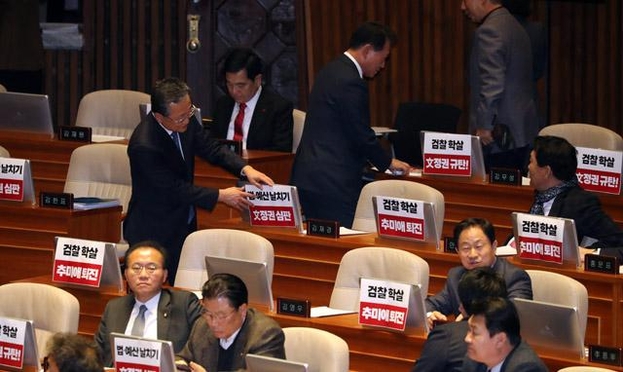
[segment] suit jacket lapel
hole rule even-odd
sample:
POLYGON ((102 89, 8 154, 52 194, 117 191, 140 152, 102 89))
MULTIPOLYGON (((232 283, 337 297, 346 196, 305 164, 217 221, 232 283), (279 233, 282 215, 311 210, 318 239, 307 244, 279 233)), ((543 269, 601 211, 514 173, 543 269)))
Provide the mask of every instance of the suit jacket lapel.
POLYGON ((262 134, 263 128, 265 127, 266 115, 266 108, 267 104, 266 99, 265 88, 264 86, 256 104, 252 117, 247 136, 247 148, 249 143, 253 143, 260 134, 262 134))
POLYGON ((128 323, 132 311, 135 303, 135 299, 133 295, 127 295, 123 303, 119 318, 116 318, 120 321, 116 325, 111 331, 112 332, 124 333, 128 323))
POLYGON ((170 322, 171 300, 171 296, 168 290, 162 290, 158 305, 157 314, 157 331, 158 339, 165 339, 169 333, 170 322))

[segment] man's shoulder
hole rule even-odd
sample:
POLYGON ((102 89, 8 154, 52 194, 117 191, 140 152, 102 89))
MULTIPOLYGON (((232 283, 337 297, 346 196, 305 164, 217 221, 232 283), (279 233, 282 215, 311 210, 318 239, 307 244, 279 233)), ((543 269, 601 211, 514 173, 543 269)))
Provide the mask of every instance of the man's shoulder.
POLYGON ((504 363, 502 370, 513 370, 520 366, 531 366, 531 371, 539 370, 544 372, 549 371, 545 365, 534 350, 524 341, 521 342, 507 357, 504 363))

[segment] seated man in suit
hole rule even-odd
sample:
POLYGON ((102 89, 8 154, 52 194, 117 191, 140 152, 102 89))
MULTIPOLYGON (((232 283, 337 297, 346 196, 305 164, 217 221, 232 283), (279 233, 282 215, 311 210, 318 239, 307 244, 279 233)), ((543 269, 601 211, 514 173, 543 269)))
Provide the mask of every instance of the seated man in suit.
POLYGON ((293 135, 293 105, 268 87, 262 85, 262 60, 250 49, 239 48, 231 51, 224 63, 224 72, 228 95, 221 97, 216 104, 213 121, 210 127, 211 132, 215 137, 231 140, 241 140, 244 149, 268 150, 272 151, 291 152, 293 135))
POLYGON ((530 277, 525 271, 513 265, 504 259, 496 256, 497 243, 493 226, 488 220, 477 218, 469 218, 460 222, 454 229, 454 238, 457 243, 457 250, 462 266, 456 267, 449 270, 446 283, 442 291, 435 295, 427 298, 425 302, 426 306, 428 324, 432 327, 434 321, 447 321, 447 315, 453 314, 458 320, 462 319, 459 310, 459 299, 457 288, 460 279, 466 271, 479 267, 491 267, 504 279, 509 298, 521 298, 532 299, 532 290, 530 277))
POLYGON ((76 371, 85 372, 102 372, 104 367, 102 362, 102 358, 96 344, 77 334, 63 333, 56 333, 48 341, 46 345, 46 355, 43 359, 42 367, 45 372, 72 372, 76 371))
POLYGON ((463 363, 463 372, 493 371, 498 372, 512 372, 516 371, 529 372, 547 372, 548 369, 531 347, 521 339, 519 318, 514 305, 509 299, 497 297, 489 299, 473 306, 473 312, 468 321, 469 328, 464 340, 467 344, 467 355, 463 363))
POLYGON ((467 346, 464 341, 468 328, 467 320, 472 312, 472 303, 483 301, 490 297, 507 297, 505 281, 490 267, 482 267, 465 272, 458 285, 458 292, 461 304, 460 309, 464 321, 454 322, 438 325, 430 332, 419 357, 416 362, 412 372, 428 372, 432 371, 455 372, 462 371, 463 360, 467 350, 467 346))
POLYGON ((125 255, 125 274, 130 294, 110 301, 105 308, 95 339, 103 353, 106 366, 111 366, 113 362, 109 337, 111 332, 124 333, 148 338, 172 341, 175 352, 179 352, 185 345, 194 322, 201 316, 201 307, 196 295, 190 292, 165 288, 161 288, 167 279, 166 258, 166 250, 155 241, 145 241, 136 244, 128 249, 125 255))
POLYGON ((244 356, 248 353, 257 354, 285 359, 285 351, 284 346, 285 336, 279 325, 272 319, 260 312, 248 307, 248 294, 246 286, 241 279, 234 275, 221 273, 213 275, 203 286, 202 295, 203 317, 196 322, 193 328, 189 339, 185 347, 178 355, 189 363, 191 370, 195 372, 234 371, 247 368, 244 356))
POLYGON ((623 230, 604 212, 596 195, 581 188, 576 177, 577 165, 577 153, 575 147, 566 140, 555 136, 540 136, 535 139, 534 148, 531 152, 528 170, 530 178, 530 184, 536 190, 534 203, 530 210, 531 214, 568 218, 575 220, 578 243, 587 245, 582 253, 597 253, 617 256, 623 260, 623 230))

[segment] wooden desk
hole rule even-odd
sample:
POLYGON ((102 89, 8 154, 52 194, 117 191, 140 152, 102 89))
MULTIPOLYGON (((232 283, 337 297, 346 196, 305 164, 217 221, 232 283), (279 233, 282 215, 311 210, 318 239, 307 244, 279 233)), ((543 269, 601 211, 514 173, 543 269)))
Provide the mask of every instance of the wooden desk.
MULTIPOLYGON (((533 202, 534 189, 529 186, 511 186, 495 184, 470 182, 456 178, 423 176, 421 177, 399 177, 403 179, 423 183, 436 189, 444 195, 445 203, 445 212, 443 236, 452 236, 452 230, 457 223, 468 217, 477 217, 486 218, 494 224, 498 241, 502 242, 512 234, 511 212, 528 212, 533 202)), ((597 194, 606 213, 621 226, 623 226, 623 196, 598 193, 597 194)), ((379 174, 379 178, 397 178, 384 174, 379 174)))
MULTIPOLYGON (((35 136, 18 132, 0 131, 0 144, 10 152, 12 157, 30 159, 36 195, 41 191, 59 192, 63 191, 71 154, 75 148, 87 144, 83 142, 63 141, 43 136, 35 136)), ((253 150, 244 150, 243 159, 255 168, 267 174, 277 183, 288 183, 294 155, 289 153, 253 150)), ((200 158, 196 158, 195 179, 195 184, 200 186, 218 188, 227 188, 235 185, 238 178, 219 167, 212 165, 200 158)), ((219 204, 212 213, 201 209, 197 212, 201 219, 219 219, 235 217, 233 213, 238 213, 225 206, 219 204)))
MULTIPOLYGON (((439 293, 445 283, 448 270, 453 267, 459 265, 459 258, 454 254, 446 253, 426 244, 398 240, 378 238, 376 234, 369 234, 341 237, 337 239, 324 238, 302 235, 292 229, 268 228, 253 228, 237 219, 214 223, 209 221, 199 227, 204 228, 229 228, 246 230, 263 236, 273 243, 275 258, 273 281, 274 297, 304 298, 310 300, 314 306, 324 305, 328 304, 342 256, 351 249, 368 246, 383 246, 402 249, 418 255, 428 262, 430 270, 429 294, 439 293)), ((623 346, 623 284, 623 277, 589 272, 574 268, 553 268, 524 263, 514 259, 510 261, 525 269, 536 269, 552 271, 574 278, 587 286, 589 301, 586 343, 616 346, 623 346)))
POLYGON ((0 284, 4 284, 14 280, 51 273, 54 253, 54 237, 60 236, 114 242, 119 242, 120 236, 121 206, 85 211, 74 211, 65 209, 43 208, 2 201, 0 205, 0 265, 0 284))
MULTIPOLYGON (((288 316, 267 312, 274 319, 283 327, 311 327, 325 330, 341 337, 348 343, 350 354, 350 371, 408 371, 413 365, 415 359, 419 356, 426 338, 423 333, 410 331, 403 333, 370 328, 364 328, 358 325, 357 314, 320 318, 303 318, 288 316)), ((112 291, 101 291, 62 286, 51 282, 49 274, 40 277, 30 278, 26 281, 56 285, 72 293, 79 299, 81 306, 79 333, 87 337, 92 337, 97 330, 102 312, 108 300, 125 294, 112 291)), ((538 354, 552 371, 571 365, 595 365, 579 359, 553 357, 543 353, 538 354)), ((607 367, 622 372, 623 368, 607 367)))

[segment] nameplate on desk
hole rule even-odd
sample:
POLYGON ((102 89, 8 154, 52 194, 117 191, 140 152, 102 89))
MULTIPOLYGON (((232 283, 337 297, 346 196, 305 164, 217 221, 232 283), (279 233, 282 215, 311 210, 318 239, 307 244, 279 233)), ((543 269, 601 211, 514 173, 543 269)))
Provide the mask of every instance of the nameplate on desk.
POLYGON ((242 156, 242 141, 228 140, 224 139, 220 139, 219 142, 224 145, 239 156, 242 156))
POLYGON ((307 219, 307 235, 323 237, 334 238, 339 238, 339 233, 340 227, 338 221, 334 221, 313 219, 307 219))
POLYGON ((310 314, 311 304, 309 300, 302 300, 283 298, 277 298, 277 313, 279 314, 295 316, 309 318, 310 314))
POLYGON ((518 169, 496 168, 491 168, 490 171, 490 180, 489 180, 491 184, 498 184, 519 186, 521 183, 521 173, 518 169))
POLYGON ((596 345, 589 345, 589 361, 591 362, 600 363, 617 366, 622 366, 621 356, 622 348, 611 347, 607 347, 596 345))
POLYGON ((457 252, 457 241, 452 237, 444 237, 444 252, 447 253, 451 253, 456 254, 457 252))
POLYGON ((69 193, 58 193, 40 192, 40 207, 49 207, 65 209, 71 209, 73 205, 73 194, 69 193))
POLYGON ((72 126, 61 126, 59 130, 59 139, 64 140, 84 142, 90 143, 92 136, 92 128, 88 127, 72 126))
POLYGON ((585 271, 599 272, 601 273, 618 274, 619 272, 619 260, 615 257, 590 254, 586 254, 585 257, 585 263, 584 267, 585 271))

